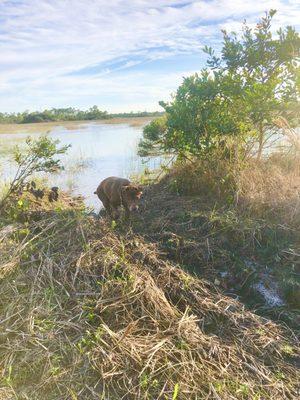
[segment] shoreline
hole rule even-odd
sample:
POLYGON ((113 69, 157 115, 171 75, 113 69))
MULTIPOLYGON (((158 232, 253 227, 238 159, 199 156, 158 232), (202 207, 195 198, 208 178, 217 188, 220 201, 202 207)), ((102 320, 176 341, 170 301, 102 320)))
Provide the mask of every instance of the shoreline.
POLYGON ((116 117, 116 118, 97 120, 64 121, 42 122, 38 123, 18 124, 13 123, 11 124, 0 124, 0 134, 29 133, 46 133, 50 130, 56 127, 63 127, 69 130, 75 130, 83 127, 88 124, 97 124, 101 125, 106 124, 112 125, 127 124, 132 127, 142 127, 154 119, 156 117, 127 117, 129 118, 121 117, 116 117))

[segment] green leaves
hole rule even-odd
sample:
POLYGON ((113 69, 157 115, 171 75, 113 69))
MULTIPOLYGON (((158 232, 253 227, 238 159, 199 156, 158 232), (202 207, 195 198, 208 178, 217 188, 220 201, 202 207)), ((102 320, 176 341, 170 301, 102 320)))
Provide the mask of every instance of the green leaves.
POLYGON ((16 147, 13 157, 15 162, 25 170, 26 170, 26 174, 36 172, 53 172, 63 168, 60 164, 60 160, 53 157, 63 154, 67 151, 70 146, 65 146, 59 147, 59 140, 54 140, 46 136, 42 136, 35 140, 30 137, 27 138, 26 141, 27 148, 22 153, 18 147, 16 147))
POLYGON ((0 113, 0 123, 37 123, 41 122, 62 121, 68 121, 102 119, 106 119, 111 117, 106 111, 99 110, 97 106, 94 106, 89 109, 85 111, 77 109, 70 107, 64 108, 60 108, 46 109, 40 112, 36 111, 34 112, 30 112, 26 111, 22 113, 0 113))
POLYGON ((21 150, 18 146, 15 149, 13 155, 13 159, 18 166, 16 174, 10 185, 9 190, 0 202, 0 208, 2 208, 5 202, 11 194, 12 192, 16 192, 21 189, 24 183, 32 174, 41 172, 48 173, 52 173, 63 169, 60 159, 56 156, 63 155, 68 150, 70 146, 59 146, 59 141, 50 138, 46 136, 41 136, 36 139, 29 137, 26 140, 26 148, 21 150))
POLYGON ((256 139, 259 158, 262 154, 263 147, 270 132, 278 133, 278 128, 274 122, 279 115, 286 118, 291 126, 296 126, 299 122, 299 70, 300 40, 299 35, 292 26, 280 29, 275 37, 272 32, 271 23, 276 11, 271 9, 257 24, 254 29, 244 24, 240 34, 223 31, 223 45, 219 58, 211 47, 205 46, 204 51, 208 56, 207 64, 209 68, 184 79, 171 103, 159 102, 166 112, 163 123, 158 119, 151 122, 144 130, 144 135, 139 147, 144 152, 158 150, 175 153, 180 155, 189 153, 197 157, 208 156, 220 140, 234 137, 237 145, 256 139))
POLYGON ((163 138, 167 128, 166 124, 167 120, 166 116, 162 116, 152 121, 144 128, 143 133, 143 138, 139 144, 138 152, 140 156, 145 156, 150 155, 153 153, 157 153, 160 146, 163 146, 163 138))

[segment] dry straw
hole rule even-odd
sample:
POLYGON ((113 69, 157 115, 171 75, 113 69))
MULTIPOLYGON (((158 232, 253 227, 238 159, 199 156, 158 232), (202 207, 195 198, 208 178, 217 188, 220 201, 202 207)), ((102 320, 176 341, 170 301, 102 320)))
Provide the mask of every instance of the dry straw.
POLYGON ((296 399, 299 393, 299 343, 291 330, 247 311, 241 303, 223 295, 207 282, 191 276, 163 258, 156 246, 135 235, 130 231, 116 231, 104 220, 97 221, 77 210, 66 207, 59 212, 47 211, 32 212, 24 225, 15 225, 0 230, 1 262, 0 348, 0 399, 187 399, 296 399))

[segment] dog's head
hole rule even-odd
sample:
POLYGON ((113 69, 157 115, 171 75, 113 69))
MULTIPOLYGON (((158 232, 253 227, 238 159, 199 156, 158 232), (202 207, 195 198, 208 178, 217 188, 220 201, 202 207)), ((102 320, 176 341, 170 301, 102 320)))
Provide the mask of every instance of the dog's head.
POLYGON ((138 209, 138 203, 141 198, 143 192, 141 186, 131 184, 129 185, 124 186, 121 188, 122 194, 122 199, 124 204, 128 207, 130 211, 137 211, 138 209))

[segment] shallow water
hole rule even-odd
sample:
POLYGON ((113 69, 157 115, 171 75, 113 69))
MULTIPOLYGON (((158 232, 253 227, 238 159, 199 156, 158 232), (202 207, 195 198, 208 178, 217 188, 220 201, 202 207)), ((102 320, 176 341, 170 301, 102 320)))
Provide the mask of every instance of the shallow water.
MULTIPOLYGON (((84 196, 87 205, 92 207, 96 210, 100 209, 101 204, 96 195, 93 194, 101 180, 109 176, 117 176, 130 178, 133 175, 140 173, 146 168, 153 169, 159 167, 162 160, 156 157, 148 159, 142 158, 137 155, 137 145, 142 135, 142 127, 137 128, 122 124, 110 125, 95 123, 90 123, 79 125, 77 129, 69 130, 62 126, 57 126, 47 133, 52 138, 59 139, 62 145, 72 144, 66 156, 61 157, 66 170, 59 174, 49 176, 48 180, 51 185, 57 185, 66 190, 72 190, 74 194, 80 194, 84 196)), ((2 149, 10 147, 15 143, 21 143, 29 135, 27 133, 0 134, 0 147, 2 143, 2 149)), ((5 179, 11 177, 15 170, 15 166, 7 161, 8 151, 2 151, 0 150, 1 176, 5 179)))

